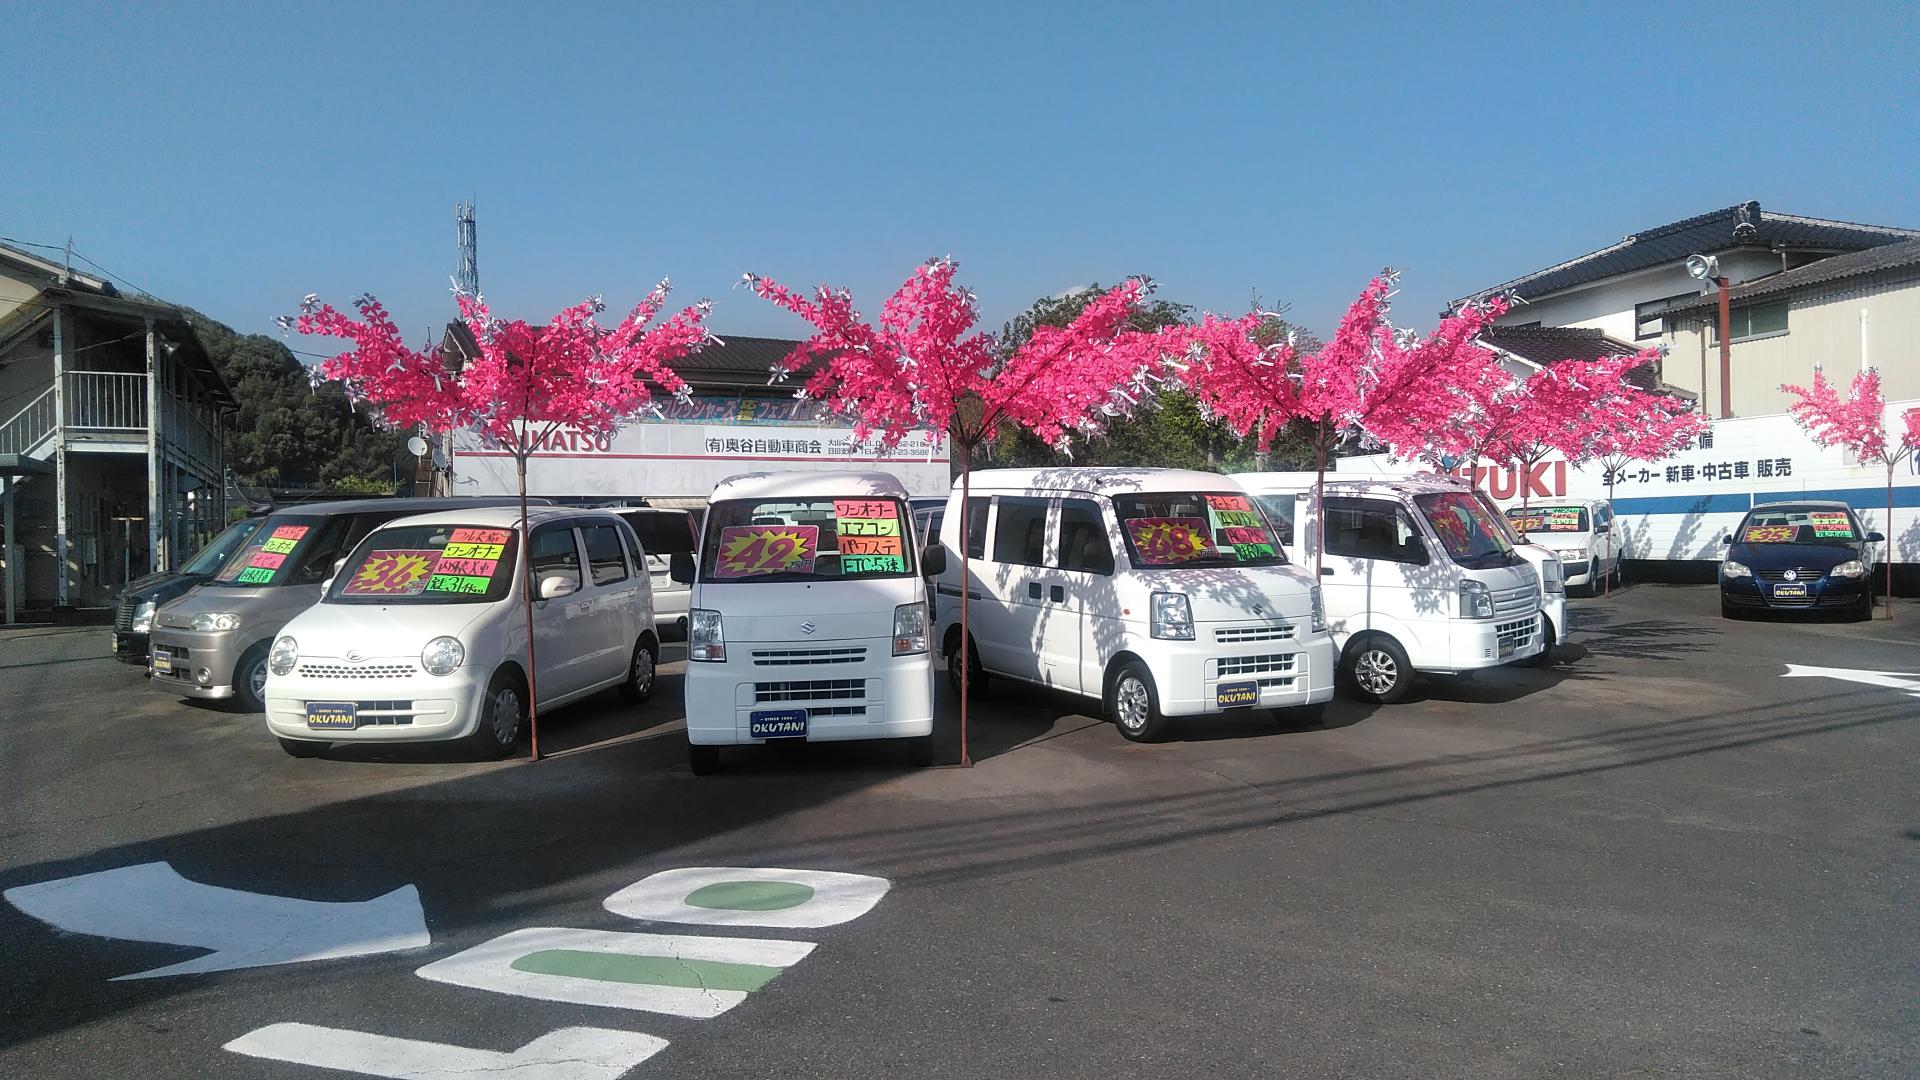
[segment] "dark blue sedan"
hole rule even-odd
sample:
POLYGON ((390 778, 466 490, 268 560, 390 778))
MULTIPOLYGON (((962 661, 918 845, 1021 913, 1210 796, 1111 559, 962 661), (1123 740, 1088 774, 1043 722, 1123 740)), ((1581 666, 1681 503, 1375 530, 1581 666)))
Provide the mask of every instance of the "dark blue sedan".
POLYGON ((1737 618, 1748 612, 1818 610, 1848 615, 1859 620, 1870 619, 1873 602, 1872 560, 1869 545, 1885 540, 1880 532, 1865 532, 1848 506, 1841 502, 1803 501, 1759 505, 1750 510, 1733 534, 1722 539, 1728 548, 1719 573, 1723 617, 1737 618))

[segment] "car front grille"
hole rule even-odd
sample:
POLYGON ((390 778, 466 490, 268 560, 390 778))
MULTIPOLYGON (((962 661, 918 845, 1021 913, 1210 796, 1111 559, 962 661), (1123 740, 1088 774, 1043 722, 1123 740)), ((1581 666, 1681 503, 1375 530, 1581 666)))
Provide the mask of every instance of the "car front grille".
POLYGON ((755 683, 755 704, 813 702, 847 700, 864 700, 866 696, 866 681, 862 679, 840 679, 836 680, 813 680, 755 683))
POLYGON ((1216 659, 1216 676, 1221 679, 1241 676, 1286 673, 1295 670, 1296 654, 1263 654, 1258 655, 1220 658, 1216 659))
POLYGON ((1497 592, 1493 594, 1495 618, 1505 617, 1536 610, 1538 605, 1538 591, 1532 588, 1520 588, 1511 590, 1497 592))
POLYGON ((1809 583, 1820 579, 1826 575, 1824 571, 1808 568, 1794 568, 1790 570, 1762 570, 1754 572, 1761 580, 1769 582, 1785 582, 1790 580, 1797 583, 1809 583), (1791 580, 1785 576, 1790 572, 1796 575, 1791 580))
POLYGON ((411 726, 414 721, 414 703, 409 700, 365 700, 354 702, 358 727, 362 728, 381 726, 411 726))
POLYGON ((120 600, 115 610, 114 629, 121 632, 129 632, 132 627, 135 611, 139 603, 138 598, 131 595, 125 595, 120 600))
POLYGON ((864 661, 868 650, 864 647, 847 647, 843 648, 755 650, 751 653, 754 666, 802 666, 856 663, 864 661))
POLYGON ((150 657, 164 657, 170 662, 171 671, 160 671, 156 668, 155 673, 160 676, 186 681, 191 681, 191 652, 187 647, 159 645, 149 647, 150 657))
POLYGON ((419 669, 413 663, 354 665, 316 663, 300 663, 297 670, 301 677, 358 680, 397 678, 405 678, 415 675, 419 669))
POLYGON ((1263 623, 1217 628, 1214 633, 1216 642, 1220 644, 1239 644, 1269 641, 1291 640, 1295 634, 1295 626, 1285 623, 1263 623))
POLYGON ((1530 644, 1538 624, 1537 618, 1531 618, 1496 624, 1496 629, 1500 647, 1503 652, 1523 648, 1530 644))

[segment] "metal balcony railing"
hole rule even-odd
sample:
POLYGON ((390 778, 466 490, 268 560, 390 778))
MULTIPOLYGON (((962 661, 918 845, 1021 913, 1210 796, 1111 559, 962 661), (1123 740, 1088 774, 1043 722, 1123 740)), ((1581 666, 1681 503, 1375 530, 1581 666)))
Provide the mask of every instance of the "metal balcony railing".
POLYGON ((65 374, 64 400, 65 422, 68 427, 98 430, 143 431, 147 427, 145 379, 144 373, 70 371, 65 374))
POLYGON ((50 385, 45 391, 0 424, 0 454, 26 454, 48 438, 54 430, 54 398, 53 389, 50 385))

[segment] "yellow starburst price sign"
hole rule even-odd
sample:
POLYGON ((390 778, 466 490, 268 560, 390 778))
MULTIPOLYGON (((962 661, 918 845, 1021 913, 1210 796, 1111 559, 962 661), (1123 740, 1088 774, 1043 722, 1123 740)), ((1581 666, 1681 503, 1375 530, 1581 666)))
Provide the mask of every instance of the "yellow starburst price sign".
POLYGON ((422 592, 438 561, 440 552, 433 549, 385 549, 371 552, 355 571, 341 591, 342 596, 409 596, 422 592))
POLYGON ((721 532, 715 578, 736 578, 785 573, 813 573, 820 529, 816 526, 785 526, 757 525, 726 527, 721 532))

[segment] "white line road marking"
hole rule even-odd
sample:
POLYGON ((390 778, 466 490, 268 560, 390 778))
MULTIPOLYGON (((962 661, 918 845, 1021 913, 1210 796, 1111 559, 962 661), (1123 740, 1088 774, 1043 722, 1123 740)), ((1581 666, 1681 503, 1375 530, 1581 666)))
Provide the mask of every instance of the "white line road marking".
POLYGON ((623 889, 605 900, 605 909, 628 918, 714 926, 772 927, 785 929, 820 928, 848 922, 869 912, 891 887, 888 879, 848 873, 786 869, 735 867, 692 867, 661 871, 623 889), (749 910, 688 904, 686 898, 702 889, 736 883, 789 883, 811 889, 812 897, 785 909, 749 910))
POLYGON ((1920 676, 1916 674, 1787 664, 1787 670, 1782 677, 1822 677, 1868 685, 1907 691, 1910 696, 1920 697, 1920 676))
POLYGON ((226 1044, 224 1049, 248 1056, 400 1080, 457 1080, 486 1077, 502 1080, 616 1080, 669 1045, 667 1040, 643 1034, 588 1027, 567 1027, 539 1037, 511 1054, 299 1023, 280 1023, 257 1029, 226 1044))
POLYGON ((412 884, 363 902, 319 902, 217 887, 184 879, 165 862, 152 862, 7 889, 4 898, 30 916, 64 930, 98 936, 206 948, 213 952, 181 963, 119 977, 115 981, 275 965, 421 948, 431 944, 417 890, 412 884))
POLYGON ((564 928, 528 928, 511 932, 417 970, 416 975, 433 981, 544 1000, 648 1011, 701 1019, 717 1017, 746 999, 748 991, 695 985, 678 986, 591 976, 550 974, 513 968, 514 961, 542 952, 592 953, 616 957, 648 958, 785 968, 806 957, 816 946, 805 942, 628 933, 564 928))

